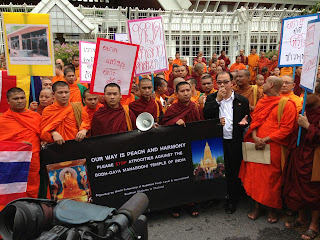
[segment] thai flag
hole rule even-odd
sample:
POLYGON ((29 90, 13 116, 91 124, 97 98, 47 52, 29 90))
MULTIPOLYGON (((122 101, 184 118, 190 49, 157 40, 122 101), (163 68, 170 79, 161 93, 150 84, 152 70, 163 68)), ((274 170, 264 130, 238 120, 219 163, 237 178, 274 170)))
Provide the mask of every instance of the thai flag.
POLYGON ((26 191, 27 187, 27 183, 29 170, 32 154, 32 146, 28 144, 16 142, 4 141, 0 141, 0 205, 5 205, 11 201, 23 197, 27 197, 26 191))
POLYGON ((0 115, 9 109, 9 105, 8 105, 6 97, 6 93, 9 89, 17 86, 16 76, 11 76, 7 75, 7 71, 0 71, 0 115))

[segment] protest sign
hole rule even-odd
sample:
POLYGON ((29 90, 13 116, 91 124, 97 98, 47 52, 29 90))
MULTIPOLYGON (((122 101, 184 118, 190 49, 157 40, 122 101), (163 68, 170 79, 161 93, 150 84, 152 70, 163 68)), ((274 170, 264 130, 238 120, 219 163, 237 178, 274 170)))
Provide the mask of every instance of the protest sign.
POLYGON ((133 131, 84 139, 82 142, 68 141, 64 145, 51 144, 41 151, 42 164, 50 164, 81 159, 86 159, 88 174, 88 183, 91 187, 93 203, 118 208, 138 191, 146 193, 150 201, 149 207, 151 210, 162 209, 192 202, 213 199, 224 199, 227 193, 223 150, 222 127, 217 119, 190 123, 185 127, 176 125, 154 128, 146 132, 133 131))
POLYGON ((135 73, 136 75, 147 74, 168 70, 168 65, 166 51, 164 31, 161 17, 157 17, 153 18, 149 18, 133 20, 127 20, 128 24, 129 36, 130 42, 136 44, 140 45, 140 48, 135 73))
POLYGON ((128 41, 128 37, 127 33, 115 33, 114 36, 114 40, 117 41, 126 42, 130 42, 128 41))
POLYGON ((90 93, 97 94, 104 94, 104 87, 109 83, 114 83, 118 84, 121 88, 121 93, 124 97, 130 94, 131 86, 138 53, 139 49, 138 45, 110 40, 107 39, 97 38, 96 51, 94 61, 90 91, 90 93))
POLYGON ((95 55, 96 43, 81 41, 79 43, 79 48, 80 68, 80 82, 85 83, 91 83, 92 72, 94 60, 95 55))
POLYGON ((7 63, 7 67, 9 75, 21 75, 22 73, 27 76, 55 76, 54 57, 52 36, 50 28, 50 18, 49 14, 18 13, 2 13, 3 32, 5 41, 5 50, 7 63))
POLYGON ((303 66, 301 74, 301 77, 300 86, 311 92, 314 92, 315 86, 315 82, 317 77, 318 65, 319 61, 320 43, 320 19, 316 19, 318 20, 309 21, 307 29, 306 38, 305 48, 304 51, 303 66))
POLYGON ((287 18, 282 20, 282 26, 280 47, 279 52, 279 60, 278 65, 279 67, 302 66, 305 44, 307 28, 308 21, 314 20, 319 18, 319 14, 314 14, 312 15, 306 15, 287 18))

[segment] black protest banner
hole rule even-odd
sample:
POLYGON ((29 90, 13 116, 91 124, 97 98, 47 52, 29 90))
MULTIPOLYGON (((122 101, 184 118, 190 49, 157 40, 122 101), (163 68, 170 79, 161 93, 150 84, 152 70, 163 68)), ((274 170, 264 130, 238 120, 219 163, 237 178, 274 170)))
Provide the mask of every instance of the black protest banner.
POLYGON ((41 151, 41 158, 43 165, 46 165, 81 159, 86 159, 89 180, 91 188, 93 203, 118 208, 136 192, 145 192, 148 196, 150 201, 149 210, 162 209, 192 202, 213 199, 224 199, 226 195, 226 182, 224 172, 224 164, 222 140, 222 128, 217 119, 192 123, 188 123, 186 127, 176 125, 154 128, 146 132, 136 131, 88 138, 79 143, 74 141, 69 141, 62 145, 51 144, 41 151))

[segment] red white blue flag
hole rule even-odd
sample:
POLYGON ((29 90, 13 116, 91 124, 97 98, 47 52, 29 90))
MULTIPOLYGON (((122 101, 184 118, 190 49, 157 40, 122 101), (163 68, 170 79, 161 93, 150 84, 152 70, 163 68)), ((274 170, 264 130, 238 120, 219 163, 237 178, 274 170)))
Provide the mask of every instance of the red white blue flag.
POLYGON ((0 141, 0 205, 4 205, 15 199, 23 197, 27 197, 26 193, 28 177, 29 169, 30 164, 32 155, 32 146, 28 144, 16 142, 4 141, 0 141))

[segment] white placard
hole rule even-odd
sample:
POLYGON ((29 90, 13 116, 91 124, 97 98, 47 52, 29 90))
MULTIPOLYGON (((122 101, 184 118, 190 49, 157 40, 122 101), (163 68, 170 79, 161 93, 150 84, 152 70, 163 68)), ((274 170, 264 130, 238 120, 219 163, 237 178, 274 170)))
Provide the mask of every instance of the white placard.
POLYGON ((129 38, 131 43, 140 45, 139 55, 138 56, 135 73, 136 75, 147 74, 168 70, 168 64, 166 51, 164 31, 161 17, 156 17, 154 18, 149 18, 133 20, 128 20, 129 38))
POLYGON ((94 60, 95 55, 96 43, 80 41, 79 43, 79 47, 80 67, 80 82, 85 83, 91 83, 92 72, 94 60))
POLYGON ((127 33, 115 33, 114 36, 114 40, 117 41, 126 42, 130 42, 128 41, 128 37, 127 33))
POLYGON ((280 45, 279 60, 278 67, 298 66, 302 66, 303 61, 303 57, 305 45, 307 26, 308 22, 319 18, 319 14, 314 14, 312 15, 306 15, 288 18, 283 19, 282 24, 281 41, 280 45))
POLYGON ((91 83, 90 92, 96 94, 103 94, 105 86, 110 83, 114 83, 118 84, 121 88, 121 93, 124 97, 130 94, 131 86, 135 68, 136 61, 139 49, 139 46, 133 44, 113 41, 113 40, 99 38, 97 39, 96 50, 92 74, 92 79, 91 83))
POLYGON ((306 36, 306 41, 305 45, 304 54, 303 64, 301 76, 300 86, 308 90, 309 91, 314 92, 317 75, 319 59, 320 45, 320 19, 316 19, 318 20, 310 21, 308 24, 306 36))

